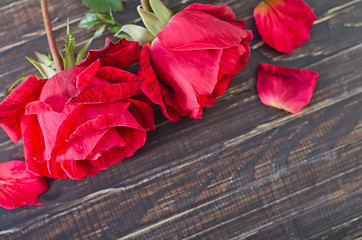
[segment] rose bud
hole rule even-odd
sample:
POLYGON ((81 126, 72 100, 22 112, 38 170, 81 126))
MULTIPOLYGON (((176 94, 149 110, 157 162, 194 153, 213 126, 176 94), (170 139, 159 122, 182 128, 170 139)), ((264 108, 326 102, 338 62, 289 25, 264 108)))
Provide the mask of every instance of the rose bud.
POLYGON ((138 87, 136 75, 123 70, 139 59, 139 43, 122 40, 116 44, 107 39, 104 48, 99 50, 90 50, 87 58, 75 67, 61 72, 48 79, 38 79, 34 76, 30 76, 0 104, 0 124, 14 142, 23 137, 24 150, 27 169, 34 174, 55 178, 64 178, 81 179, 95 174, 122 160, 123 158, 132 156, 145 142, 146 136, 146 131, 154 129, 154 121, 152 108, 149 101, 138 87))
MULTIPOLYGON (((154 14, 139 8, 140 14, 147 28, 155 37, 151 43, 147 43, 143 46, 140 59, 139 84, 143 92, 155 103, 159 105, 164 116, 175 122, 183 115, 195 118, 202 118, 202 107, 209 107, 213 105, 217 97, 223 95, 233 76, 238 73, 245 65, 250 54, 248 43, 252 38, 252 32, 244 29, 245 21, 234 21, 235 16, 231 9, 225 5, 221 7, 209 5, 194 4, 177 13, 168 20, 166 11, 161 8, 157 0, 150 1, 154 14)), ((143 34, 147 39, 149 35, 143 34)))

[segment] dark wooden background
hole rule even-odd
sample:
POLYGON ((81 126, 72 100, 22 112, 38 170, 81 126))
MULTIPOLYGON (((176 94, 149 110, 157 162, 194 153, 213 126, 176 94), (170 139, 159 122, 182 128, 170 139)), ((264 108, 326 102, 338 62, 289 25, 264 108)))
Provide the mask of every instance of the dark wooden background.
MULTIPOLYGON (((362 15, 362 0, 329 0, 307 1, 317 16, 309 41, 289 55, 279 53, 264 44, 256 30, 252 12, 259 0, 242 1, 230 0, 224 2, 231 7, 239 19, 247 19, 247 29, 252 29, 255 37, 251 43, 252 50, 250 59, 244 70, 234 78, 225 95, 206 111, 200 120, 185 118, 175 124, 164 119, 156 109, 157 129, 148 135, 147 144, 132 157, 95 176, 79 181, 69 180, 49 180, 50 190, 40 197, 43 206, 28 206, 13 210, 0 209, 0 238, 8 239, 235 239, 356 239, 362 235, 362 15), (320 74, 311 103, 299 113, 294 115, 263 105, 258 98, 256 90, 257 63, 267 63, 316 71, 320 74)), ((40 3, 36 0, 0 0, 0 89, 1 93, 21 76, 37 73, 23 56, 35 57, 33 51, 47 52, 47 43, 40 10, 40 3)), ((92 35, 92 31, 77 28, 78 23, 87 9, 80 1, 50 0, 49 5, 58 46, 63 46, 66 19, 70 16, 71 30, 78 43, 82 43, 92 35)), ((0 133, 0 162, 16 159, 23 159, 22 143, 13 144, 1 128, 0 133)), ((115 14, 121 23, 139 21, 135 8, 138 2, 128 0, 124 2, 126 12, 115 14)), ((171 9, 175 10, 197 1, 183 1, 171 0, 166 2, 171 9)), ((105 37, 92 43, 92 48, 101 48, 105 37)), ((222 1, 199 1, 199 2, 217 4, 222 1)))

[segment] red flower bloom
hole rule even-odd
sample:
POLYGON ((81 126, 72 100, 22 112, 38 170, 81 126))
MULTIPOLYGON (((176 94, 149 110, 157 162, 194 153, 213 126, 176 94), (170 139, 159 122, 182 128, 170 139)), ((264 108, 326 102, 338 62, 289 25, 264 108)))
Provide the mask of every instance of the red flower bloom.
POLYGON ((86 60, 76 67, 61 72, 46 80, 39 80, 34 76, 30 76, 0 104, 0 124, 14 142, 23 137, 25 158, 28 170, 36 174, 56 178, 66 178, 81 179, 95 174, 111 165, 119 162, 125 157, 129 157, 145 143, 146 131, 154 129, 154 122, 152 108, 149 101, 138 87, 136 75, 122 70, 138 60, 140 52, 138 43, 123 40, 116 44, 111 42, 107 39, 105 47, 99 50, 91 50, 86 60))
POLYGON ((140 58, 139 81, 140 87, 153 102, 160 105, 162 113, 172 121, 177 121, 183 115, 195 118, 200 118, 202 114, 202 107, 212 106, 217 97, 221 96, 230 82, 232 77, 240 71, 246 64, 250 52, 248 44, 252 37, 251 31, 244 29, 244 21, 234 22, 235 17, 231 9, 224 5, 220 7, 208 5, 193 4, 173 16, 164 28, 158 34, 151 44, 144 45, 140 58))
POLYGON ((43 192, 47 191, 48 187, 47 181, 43 177, 39 177, 34 175, 26 170, 25 162, 13 160, 5 163, 0 163, 0 206, 8 209, 12 209, 23 206, 28 205, 41 205, 38 199, 38 195, 42 194, 43 192))
POLYGON ((254 12, 254 16, 257 28, 263 40, 270 46, 281 52, 290 53, 309 39, 312 25, 316 18, 315 14, 305 2, 301 0, 264 0, 255 7, 254 12))
POLYGON ((283 109, 292 113, 297 113, 310 102, 315 86, 318 77, 318 73, 313 71, 289 68, 264 64, 259 64, 258 73, 257 88, 260 99, 266 105, 281 109, 283 109))

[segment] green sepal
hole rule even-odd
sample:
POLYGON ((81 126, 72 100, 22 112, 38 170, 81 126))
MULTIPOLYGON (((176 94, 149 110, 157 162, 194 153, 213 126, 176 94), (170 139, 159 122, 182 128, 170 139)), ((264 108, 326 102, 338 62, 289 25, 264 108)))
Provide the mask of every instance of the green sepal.
POLYGON ((74 55, 75 49, 75 38, 70 34, 69 19, 68 17, 66 28, 67 34, 67 38, 64 39, 67 44, 65 44, 65 48, 66 52, 64 58, 63 57, 64 70, 69 69, 75 67, 75 59, 74 55))
POLYGON ((170 10, 165 6, 161 0, 149 0, 149 2, 151 6, 154 13, 162 20, 164 24, 167 24, 171 17, 170 10))
POLYGON ((96 30, 92 38, 91 37, 79 52, 78 51, 77 57, 76 64, 78 64, 80 63, 82 59, 84 54, 93 40, 101 36, 103 33, 105 29, 106 25, 102 25, 97 31, 96 30))
POLYGON ((57 73, 54 70, 44 64, 37 61, 36 60, 29 57, 26 57, 26 59, 30 61, 38 70, 45 79, 48 79, 55 75, 57 73))
POLYGON ((150 32, 155 36, 160 32, 165 25, 161 19, 156 15, 153 13, 148 12, 143 10, 141 5, 140 4, 137 8, 137 10, 144 24, 149 31, 150 32))
POLYGON ((50 55, 43 54, 36 51, 34 52, 37 58, 37 61, 44 64, 45 65, 49 67, 55 71, 56 69, 54 61, 52 58, 52 56, 50 55))
POLYGON ((150 43, 155 37, 145 28, 144 27, 132 24, 126 24, 114 35, 117 36, 122 32, 126 33, 127 34, 135 41, 139 42, 141 46, 145 44, 146 43, 150 43))
POLYGON ((150 5, 149 0, 140 0, 143 10, 147 11, 148 12, 152 12, 152 9, 150 5))
POLYGON ((122 32, 117 35, 115 35, 116 37, 130 41, 134 41, 129 35, 123 32, 122 32))

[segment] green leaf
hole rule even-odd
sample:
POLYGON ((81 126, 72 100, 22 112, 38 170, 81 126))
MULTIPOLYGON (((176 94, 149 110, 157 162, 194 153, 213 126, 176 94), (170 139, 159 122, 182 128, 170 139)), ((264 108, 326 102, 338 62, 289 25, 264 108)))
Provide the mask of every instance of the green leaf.
POLYGON ((5 90, 3 98, 6 98, 20 83, 24 81, 27 77, 24 76, 24 77, 19 78, 18 80, 13 83, 10 87, 5 90))
POLYGON ((150 32, 155 36, 160 32, 165 25, 161 19, 156 15, 152 13, 144 11, 141 6, 140 4, 137 8, 137 10, 144 24, 149 31, 150 32))
POLYGON ((81 20, 78 26, 82 28, 90 28, 94 26, 96 24, 102 21, 98 16, 97 13, 93 12, 87 12, 86 14, 85 12, 85 17, 81 20))
POLYGON ((150 43, 155 37, 145 28, 137 25, 131 24, 126 24, 114 35, 117 36, 122 32, 126 33, 135 41, 137 41, 141 44, 139 45, 143 45, 146 43, 150 43))
POLYGON ((106 25, 101 26, 97 31, 96 30, 92 38, 89 39, 82 49, 78 52, 77 57, 76 64, 78 64, 80 63, 82 59, 84 54, 93 40, 101 36, 105 29, 106 25))
POLYGON ((113 25, 119 26, 123 26, 117 22, 114 18, 111 11, 110 13, 109 11, 109 14, 105 13, 98 13, 98 15, 99 19, 103 21, 104 22, 109 23, 113 25))
POLYGON ((83 0, 83 3, 90 8, 98 12, 102 13, 112 11, 123 11, 123 7, 122 0, 83 0))
POLYGON ((68 44, 65 44, 65 49, 66 51, 64 59, 63 57, 64 70, 75 67, 75 60, 74 56, 75 48, 75 40, 70 33, 69 20, 69 18, 68 17, 66 29, 67 29, 67 37, 64 41, 68 44))
POLYGON ((171 17, 170 10, 163 4, 161 0, 151 0, 149 1, 153 11, 163 22, 165 24, 167 24, 171 17))
POLYGON ((30 61, 38 70, 42 75, 44 78, 48 79, 52 77, 52 76, 56 74, 56 72, 54 70, 47 66, 29 57, 26 57, 26 59, 30 61))

